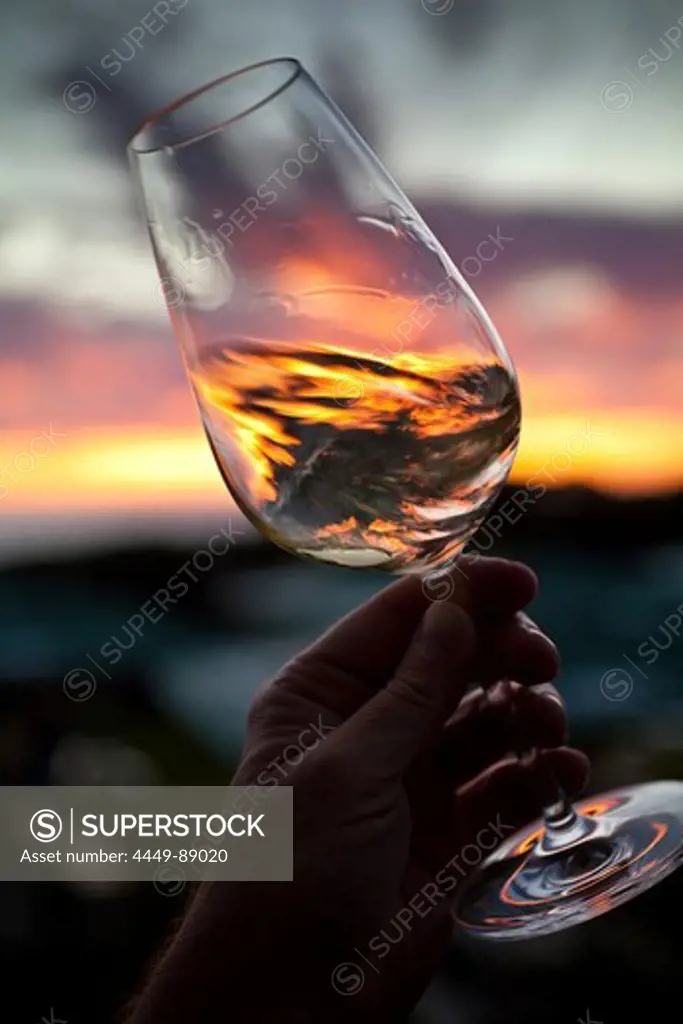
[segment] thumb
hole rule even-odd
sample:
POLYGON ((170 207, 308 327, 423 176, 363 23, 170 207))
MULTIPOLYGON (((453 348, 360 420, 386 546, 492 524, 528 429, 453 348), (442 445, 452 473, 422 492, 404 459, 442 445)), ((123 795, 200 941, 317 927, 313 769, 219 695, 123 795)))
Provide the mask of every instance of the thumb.
POLYGON ((346 749, 366 778, 392 778, 403 773, 432 739, 440 735, 442 727, 458 705, 468 686, 467 669, 475 654, 476 641, 474 624, 462 607, 446 602, 432 604, 425 613, 408 649, 387 686, 378 692, 338 729, 334 739, 346 749))

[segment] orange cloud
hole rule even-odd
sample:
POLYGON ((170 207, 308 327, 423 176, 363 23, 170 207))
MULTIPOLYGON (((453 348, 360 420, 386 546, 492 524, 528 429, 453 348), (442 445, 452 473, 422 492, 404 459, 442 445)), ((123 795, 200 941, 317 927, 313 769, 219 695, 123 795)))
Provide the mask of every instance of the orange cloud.
MULTIPOLYGON (((535 475, 546 484, 560 486, 579 483, 619 494, 658 492, 683 488, 683 301, 677 296, 644 296, 618 290, 592 267, 580 271, 536 271, 501 288, 487 300, 489 311, 517 365, 521 380, 523 412, 522 442, 512 478, 521 485, 535 475), (574 439, 588 422, 593 430, 592 440, 583 450, 574 439)), ((114 340, 76 329, 67 333, 62 323, 41 347, 23 353, 18 341, 10 355, 0 356, 0 378, 3 384, 0 414, 0 512, 224 509, 232 507, 201 428, 169 329, 166 338, 142 332, 114 340), (65 436, 29 469, 31 439, 52 423, 65 436)), ((391 324, 380 316, 373 322, 377 335, 384 335, 391 324)), ((366 324, 370 308, 356 322, 366 324)))

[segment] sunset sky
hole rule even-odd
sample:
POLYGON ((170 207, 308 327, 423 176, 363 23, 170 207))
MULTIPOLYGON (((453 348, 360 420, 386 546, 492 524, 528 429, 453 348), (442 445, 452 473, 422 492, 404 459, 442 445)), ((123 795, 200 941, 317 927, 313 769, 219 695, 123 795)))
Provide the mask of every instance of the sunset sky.
POLYGON ((205 440, 160 296, 155 271, 123 158, 123 142, 140 118, 187 89, 237 66, 289 51, 299 56, 355 118, 410 196, 433 222, 457 263, 470 255, 470 240, 497 228, 501 217, 517 217, 513 239, 471 284, 479 293, 518 367, 523 395, 523 437, 514 477, 521 484, 538 473, 623 494, 661 492, 683 487, 683 252, 671 233, 683 223, 681 100, 683 54, 673 50, 650 77, 642 72, 644 54, 667 55, 661 37, 677 17, 671 4, 604 3, 548 4, 527 0, 516 4, 460 2, 444 16, 430 15, 418 0, 346 0, 342 27, 339 3, 257 0, 232 13, 213 0, 192 0, 104 86, 90 75, 148 11, 148 4, 131 3, 104 18, 93 3, 73 3, 73 16, 63 34, 31 32, 29 6, 6 14, 2 36, 3 154, 0 175, 0 515, 9 517, 153 512, 191 514, 226 509, 228 500, 205 440), (73 80, 96 83, 92 110, 70 113, 61 97, 73 80), (564 457, 570 439, 589 425, 591 441, 580 456, 564 457), (476 228, 460 231, 459 211, 475 210, 476 228))

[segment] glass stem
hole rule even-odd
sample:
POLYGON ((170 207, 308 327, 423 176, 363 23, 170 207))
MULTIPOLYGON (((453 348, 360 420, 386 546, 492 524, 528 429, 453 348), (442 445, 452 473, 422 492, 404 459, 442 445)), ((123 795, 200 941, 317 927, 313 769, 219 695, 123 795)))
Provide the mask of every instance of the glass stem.
POLYGON ((543 810, 544 831, 538 842, 538 853, 555 853, 574 845, 593 834, 597 825, 591 818, 578 814, 562 789, 557 783, 554 773, 546 758, 543 758, 544 766, 552 778, 556 789, 556 799, 543 810))
POLYGON ((578 817, 572 805, 568 800, 564 793, 558 785, 557 790, 556 800, 544 809, 543 818, 546 829, 564 829, 573 825, 578 817))
MULTIPOLYGON (((543 832, 537 844, 537 854, 549 854, 558 852, 571 846, 593 834, 597 824, 590 818, 578 814, 557 781, 556 775, 549 761, 537 747, 526 750, 521 749, 516 743, 517 755, 520 761, 536 761, 545 773, 548 792, 554 791, 554 800, 544 808, 542 816, 544 825, 543 832)), ((509 700, 513 701, 512 708, 513 730, 515 717, 514 696, 510 681, 506 679, 505 684, 509 700)))

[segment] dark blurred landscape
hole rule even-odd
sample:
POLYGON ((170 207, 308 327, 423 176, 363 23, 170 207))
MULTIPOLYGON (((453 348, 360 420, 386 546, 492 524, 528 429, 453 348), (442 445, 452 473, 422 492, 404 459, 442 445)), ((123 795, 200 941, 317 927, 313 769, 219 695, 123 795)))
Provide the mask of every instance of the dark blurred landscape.
MULTIPOLYGON (((4 785, 139 783, 220 784, 229 780, 237 759, 247 706, 256 686, 332 621, 387 582, 383 576, 307 564, 247 535, 194 584, 157 624, 147 623, 137 639, 125 624, 202 546, 138 545, 95 554, 25 561, 0 573, 0 777, 4 785), (99 652, 108 640, 121 655, 114 667, 99 652)), ((683 775, 681 686, 683 647, 673 615, 683 592, 682 495, 628 503, 580 489, 549 492, 494 544, 480 534, 480 548, 526 560, 540 575, 543 587, 532 613, 559 645, 564 661, 560 684, 569 709, 573 740, 593 757, 592 789, 683 775), (637 647, 650 636, 662 649, 653 665, 638 655, 637 647)), ((614 995, 626 970, 629 978, 629 1005, 620 1008, 618 1021, 637 1020, 654 989, 663 1001, 676 998, 680 935, 672 908, 683 894, 677 874, 647 896, 591 924, 546 940, 499 948, 459 941, 415 1021, 445 1021, 457 1006, 470 1006, 472 1021, 576 1021, 589 1003, 597 1020, 613 1020, 614 995)), ((142 967, 182 907, 184 894, 168 896, 149 883, 126 886, 6 885, 0 942, 10 990, 16 989, 23 1020, 37 1021, 50 1005, 70 1024, 108 1022, 140 978, 142 967), (21 979, 30 964, 33 978, 29 993, 21 979)), ((498 505, 503 508, 514 490, 510 487, 498 505)))

